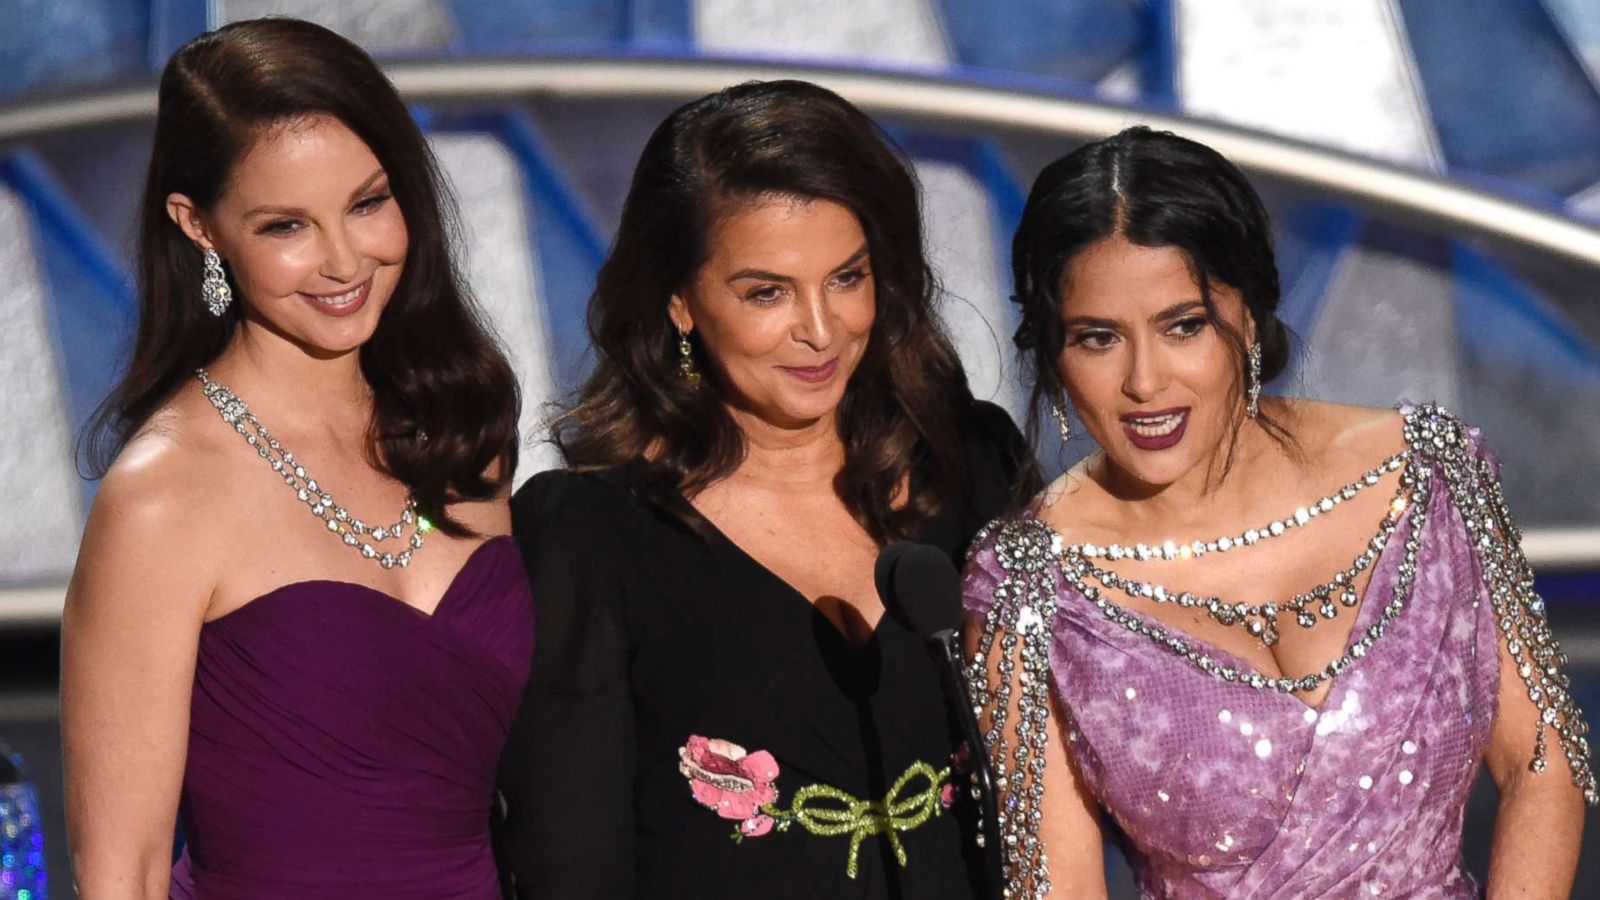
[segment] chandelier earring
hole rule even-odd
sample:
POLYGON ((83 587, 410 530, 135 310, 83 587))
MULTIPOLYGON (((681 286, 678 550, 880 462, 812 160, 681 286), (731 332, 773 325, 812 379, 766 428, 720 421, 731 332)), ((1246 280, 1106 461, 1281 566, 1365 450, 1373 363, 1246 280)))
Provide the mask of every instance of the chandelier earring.
POLYGON ((1070 442, 1071 435, 1071 426, 1064 399, 1059 396, 1050 404, 1052 415, 1056 419, 1062 443, 1070 442))
POLYGON ((700 373, 695 369, 691 343, 689 339, 689 330, 678 327, 679 339, 678 346, 679 362, 678 366, 680 378, 692 385, 697 385, 700 379, 700 373))
POLYGON ((222 317, 233 301, 232 292, 223 269, 220 257, 214 249, 206 248, 203 253, 202 298, 209 312, 214 316, 222 317))
POLYGON ((1259 413, 1259 399, 1262 386, 1261 363, 1262 351, 1258 340, 1252 344, 1247 353, 1247 373, 1246 377, 1247 399, 1247 416, 1252 419, 1256 418, 1259 413))

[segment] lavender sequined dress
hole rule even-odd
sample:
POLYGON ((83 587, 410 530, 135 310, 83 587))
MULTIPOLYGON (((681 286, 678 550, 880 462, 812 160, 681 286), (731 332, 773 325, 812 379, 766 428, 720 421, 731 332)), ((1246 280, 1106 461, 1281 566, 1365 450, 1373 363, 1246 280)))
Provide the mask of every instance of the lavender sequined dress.
POLYGON ((200 640, 180 816, 188 844, 173 874, 171 896, 177 900, 280 900, 286 898, 441 898, 495 900, 501 896, 489 831, 496 765, 532 661, 533 599, 515 541, 503 536, 480 545, 460 570, 431 616, 373 588, 340 581, 305 581, 282 587, 203 627, 200 640))
MULTIPOLYGON (((1337 676, 1319 709, 1311 709, 1295 694, 1266 691, 1209 674, 1172 650, 1128 628, 1062 579, 1054 579, 1055 611, 1047 636, 1050 686, 1064 717, 1060 726, 1083 783, 1120 831, 1145 898, 1473 897, 1479 890, 1459 865, 1463 810, 1495 717, 1499 670, 1497 617, 1467 528, 1442 475, 1433 473, 1410 600, 1372 645, 1337 676)), ((968 610, 981 616, 1017 585, 998 556, 1053 537, 1044 524, 1026 517, 1000 525, 971 555, 964 588, 968 610)), ((1407 510, 1374 567, 1351 638, 1352 644, 1382 616, 1404 559, 1403 539, 1417 527, 1417 509, 1407 510)), ((1242 660, 1187 636, 1188 646, 1243 672, 1254 671, 1242 660)), ((1158 624, 1124 608, 1136 623, 1158 624)))

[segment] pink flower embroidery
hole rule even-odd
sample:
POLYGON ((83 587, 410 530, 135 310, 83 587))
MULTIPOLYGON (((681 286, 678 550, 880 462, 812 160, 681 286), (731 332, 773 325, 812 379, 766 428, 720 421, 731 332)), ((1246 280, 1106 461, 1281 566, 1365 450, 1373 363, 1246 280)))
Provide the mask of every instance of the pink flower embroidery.
POLYGON ((942 786, 940 790, 940 801, 942 806, 947 809, 951 808, 954 805, 955 793, 954 785, 947 781, 942 786))
POLYGON ((772 817, 763 814, 759 814, 740 823, 739 828, 740 833, 746 837, 760 837, 771 831, 775 823, 772 817))
POLYGON ((775 760, 768 751, 747 752, 745 748, 724 740, 695 735, 680 750, 680 771, 689 781, 694 799, 723 818, 742 822, 739 832, 749 837, 759 837, 769 832, 774 824, 772 818, 760 814, 761 807, 775 801, 779 793, 773 783, 780 772, 775 760))

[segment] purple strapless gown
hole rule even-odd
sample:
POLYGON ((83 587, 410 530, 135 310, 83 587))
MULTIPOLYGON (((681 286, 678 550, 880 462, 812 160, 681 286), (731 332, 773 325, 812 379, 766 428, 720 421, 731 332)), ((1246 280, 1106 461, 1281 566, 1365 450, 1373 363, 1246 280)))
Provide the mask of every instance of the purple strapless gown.
MULTIPOLYGON (((1499 678, 1496 621, 1466 530, 1442 479, 1435 476, 1410 602, 1373 648, 1338 676, 1318 710, 1294 697, 1212 677, 1164 647, 1119 625, 1062 580, 1049 654, 1053 686, 1064 712, 1062 727, 1084 784, 1125 835, 1128 854, 1145 898, 1247 897, 1262 900, 1323 897, 1468 898, 1478 890, 1459 864, 1463 810, 1495 716, 1499 678)), ((1413 517, 1409 510, 1373 569, 1351 640, 1380 617, 1394 584, 1413 517)), ((986 612, 1004 575, 991 534, 970 559, 964 590, 969 612, 986 612)), ((1191 637, 1209 656, 1247 672, 1250 664, 1191 637)))
POLYGON ((304 581, 281 587, 206 625, 201 631, 180 816, 189 843, 173 872, 171 897, 186 900, 278 900, 282 898, 446 898, 496 900, 500 895, 489 830, 496 764, 528 675, 533 647, 533 601, 516 542, 499 536, 478 547, 456 575, 432 617, 376 589, 340 581, 304 581))

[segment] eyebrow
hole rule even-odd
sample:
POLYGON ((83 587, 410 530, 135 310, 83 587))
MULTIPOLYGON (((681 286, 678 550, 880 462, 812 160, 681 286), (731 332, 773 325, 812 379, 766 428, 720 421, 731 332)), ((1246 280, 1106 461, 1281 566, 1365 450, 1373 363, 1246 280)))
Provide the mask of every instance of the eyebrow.
MULTIPOLYGON (((302 216, 306 214, 306 210, 289 207, 263 206, 252 209, 243 215, 247 218, 255 216, 268 215, 302 216)), ((349 198, 351 202, 361 195, 367 192, 380 180, 386 176, 386 171, 380 168, 371 175, 351 193, 349 198)))
MULTIPOLYGON (((1179 302, 1160 311, 1151 317, 1150 322, 1160 322, 1174 319, 1196 308, 1204 309, 1204 304, 1198 300, 1189 300, 1179 302)), ((1120 320, 1100 317, 1080 316, 1065 320, 1064 327, 1082 327, 1113 328, 1122 323, 1120 320)))
MULTIPOLYGON (((764 270, 747 267, 736 272, 728 277, 727 282, 731 283, 743 279, 753 279, 769 281, 789 282, 793 280, 790 276, 782 275, 764 270)), ((829 274, 834 274, 860 262, 868 256, 869 248, 864 243, 854 254, 831 270, 829 274)))

